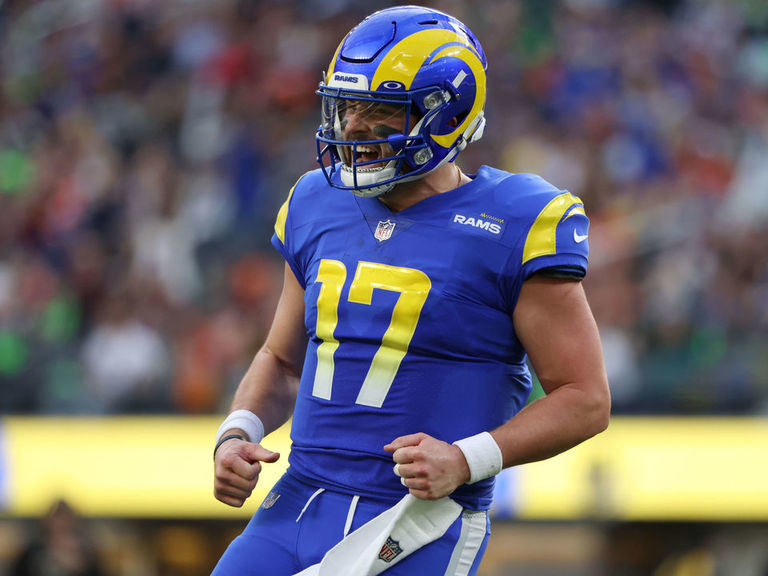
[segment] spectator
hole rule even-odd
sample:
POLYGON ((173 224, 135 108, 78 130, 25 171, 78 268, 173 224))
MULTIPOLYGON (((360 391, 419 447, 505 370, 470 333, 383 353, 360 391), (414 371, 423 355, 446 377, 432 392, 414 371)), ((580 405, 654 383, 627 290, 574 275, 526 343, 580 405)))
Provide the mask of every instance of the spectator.
MULTIPOLYGON (((212 409, 211 399, 237 379, 232 367, 246 365, 264 330, 251 330, 238 357, 208 363, 195 379, 188 378, 190 337, 181 327, 217 325, 232 312, 259 326, 272 314, 261 306, 243 307, 227 283, 249 258, 270 256, 271 218, 297 171, 316 167, 311 131, 319 121, 312 89, 338 38, 368 11, 355 2, 208 0, 191 6, 177 2, 90 3, 44 0, 0 3, 0 379, 2 412, 100 411, 129 409, 106 399, 83 405, 77 366, 72 363, 106 326, 96 311, 111 308, 116 277, 147 292, 123 313, 126 326, 143 326, 164 349, 151 364, 156 392, 139 404, 158 402, 152 409, 185 412, 212 409), (50 340, 51 318, 68 318, 58 339, 50 340), (182 381, 197 392, 167 394, 182 381)), ((498 126, 460 161, 465 171, 475 172, 481 161, 512 171, 531 170, 583 197, 591 220, 591 303, 614 351, 619 412, 765 413, 768 409, 768 310, 768 265, 763 247, 768 245, 765 153, 768 128, 768 4, 714 0, 508 2, 488 0, 472 11, 451 0, 433 0, 428 5, 454 13, 488 42, 489 80, 495 87, 486 106, 488 120, 498 126), (599 280, 611 267, 610 290, 599 280)))
POLYGON ((48 576, 54 574, 61 576, 100 576, 104 573, 101 568, 78 516, 65 500, 57 500, 52 506, 46 516, 41 520, 39 533, 18 556, 11 570, 12 576, 48 576))

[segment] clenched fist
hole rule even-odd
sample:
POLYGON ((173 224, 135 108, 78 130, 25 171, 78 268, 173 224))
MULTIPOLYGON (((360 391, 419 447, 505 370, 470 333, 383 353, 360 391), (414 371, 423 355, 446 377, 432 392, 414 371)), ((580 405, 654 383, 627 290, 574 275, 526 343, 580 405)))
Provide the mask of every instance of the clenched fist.
POLYGON ((428 500, 435 500, 450 494, 458 487, 470 480, 470 471, 462 450, 457 447, 420 432, 397 438, 383 448, 391 453, 396 466, 396 473, 402 478, 402 482, 415 497, 428 500))
POLYGON ((279 459, 280 454, 269 450, 258 444, 234 438, 223 443, 216 452, 214 462, 214 494, 217 499, 226 504, 235 507, 241 507, 245 501, 251 494, 257 483, 261 469, 261 462, 273 463, 279 459))

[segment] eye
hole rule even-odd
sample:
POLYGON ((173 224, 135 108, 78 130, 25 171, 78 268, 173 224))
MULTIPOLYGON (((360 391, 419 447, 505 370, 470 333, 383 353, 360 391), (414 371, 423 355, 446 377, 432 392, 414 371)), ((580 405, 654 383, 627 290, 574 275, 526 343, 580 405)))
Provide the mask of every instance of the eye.
POLYGON ((340 115, 342 118, 347 114, 353 114, 358 115, 365 111, 367 107, 367 103, 362 102, 358 100, 347 100, 340 105, 340 115))
POLYGON ((400 107, 393 105, 385 104, 381 104, 376 107, 375 112, 378 116, 393 116, 398 114, 403 111, 400 107))

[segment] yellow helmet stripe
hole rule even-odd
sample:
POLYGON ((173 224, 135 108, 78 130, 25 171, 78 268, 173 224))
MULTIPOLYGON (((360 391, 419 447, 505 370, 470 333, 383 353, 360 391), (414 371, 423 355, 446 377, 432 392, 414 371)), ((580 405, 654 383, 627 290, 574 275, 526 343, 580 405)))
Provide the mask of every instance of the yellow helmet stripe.
POLYGON ((376 90, 384 81, 399 81, 409 90, 417 73, 425 63, 423 54, 430 54, 440 49, 430 60, 430 64, 441 58, 448 57, 456 57, 465 62, 473 73, 476 84, 476 94, 470 113, 451 133, 443 135, 432 135, 433 140, 445 148, 450 147, 459 135, 463 133, 469 124, 484 107, 486 94, 486 82, 483 64, 477 54, 472 49, 466 37, 454 31, 443 29, 428 29, 408 36, 392 47, 380 63, 372 80, 371 90, 376 90))
POLYGON ((578 197, 566 192, 553 198, 541 211, 528 232, 523 251, 522 264, 537 257, 556 254, 557 250, 556 243, 557 228, 563 217, 569 209, 573 208, 566 218, 576 214, 585 214, 582 201, 578 197))
POLYGON ((415 77, 425 62, 424 54, 431 54, 436 50, 447 44, 454 43, 466 44, 467 40, 454 31, 443 29, 427 29, 410 35, 393 46, 381 61, 373 77, 371 84, 371 90, 376 90, 384 81, 397 81, 402 83, 409 90, 415 77))
POLYGON ((346 35, 339 44, 334 54, 332 59, 326 72, 326 77, 323 79, 326 84, 332 76, 334 71, 335 63, 337 60, 340 51, 343 44, 346 39, 346 35))
MULTIPOLYGON (((476 83, 476 90, 475 99, 469 113, 459 125, 450 133, 443 135, 431 135, 432 139, 444 148, 449 148, 454 142, 459 135, 463 134, 469 124, 484 107, 486 94, 486 80, 482 63, 474 52, 464 47, 455 46, 451 46, 440 51, 432 60, 432 62, 443 57, 457 57, 466 63, 472 72, 476 83)), ((461 92, 460 87, 456 88, 461 92)))

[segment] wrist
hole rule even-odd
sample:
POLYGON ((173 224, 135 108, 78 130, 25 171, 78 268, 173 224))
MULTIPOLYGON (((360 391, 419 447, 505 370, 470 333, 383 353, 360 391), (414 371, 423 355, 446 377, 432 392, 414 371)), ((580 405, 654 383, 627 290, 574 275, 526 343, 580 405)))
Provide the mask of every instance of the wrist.
POLYGON ((243 434, 235 433, 231 433, 225 435, 221 438, 217 440, 213 453, 214 461, 216 453, 221 445, 227 441, 233 439, 238 439, 243 441, 247 441, 247 438, 243 434))
POLYGON ((265 434, 264 426, 260 418, 250 411, 241 409, 233 411, 229 414, 218 428, 216 436, 216 441, 217 447, 225 435, 238 434, 244 435, 243 439, 255 443, 260 443, 265 434))
POLYGON ((470 478, 467 484, 472 484, 490 477, 497 475, 503 468, 503 460, 501 451, 498 445, 489 432, 484 432, 453 442, 463 453, 470 471, 470 478))

